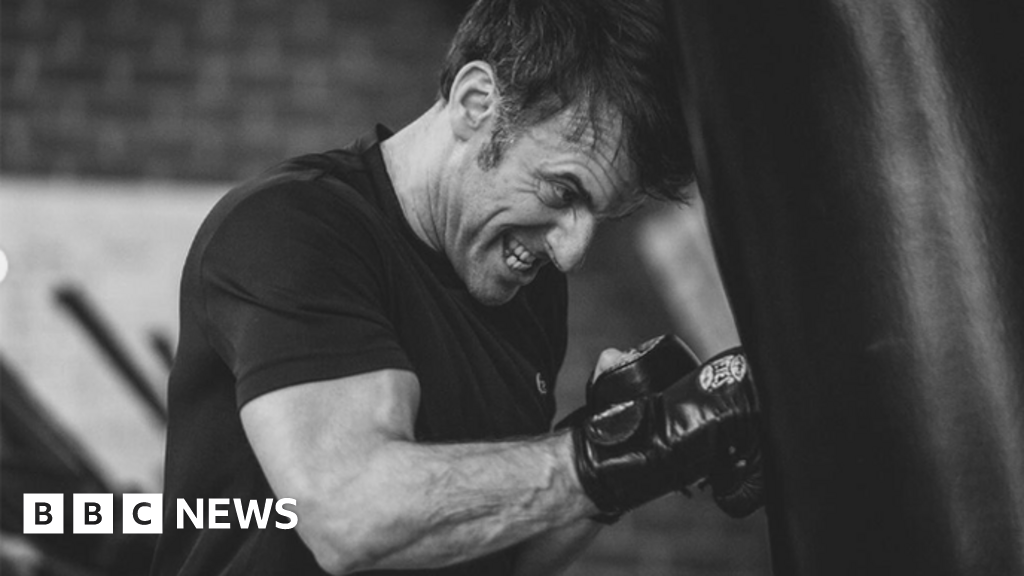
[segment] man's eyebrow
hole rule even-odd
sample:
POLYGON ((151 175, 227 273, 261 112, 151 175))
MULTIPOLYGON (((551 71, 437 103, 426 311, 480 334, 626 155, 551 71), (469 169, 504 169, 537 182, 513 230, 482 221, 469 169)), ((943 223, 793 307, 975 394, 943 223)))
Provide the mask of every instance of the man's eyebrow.
MULTIPOLYGON (((634 201, 616 202, 614 201, 602 210, 597 215, 600 220, 619 220, 627 217, 638 210, 643 201, 634 201)), ((569 182, 583 198, 584 203, 593 209, 597 208, 594 203, 593 196, 586 188, 576 174, 568 172, 560 175, 561 178, 569 182)))
POLYGON ((582 182, 576 174, 569 172, 560 175, 561 178, 569 182, 583 198, 584 202, 589 206, 594 206, 593 196, 588 189, 584 186, 582 182))

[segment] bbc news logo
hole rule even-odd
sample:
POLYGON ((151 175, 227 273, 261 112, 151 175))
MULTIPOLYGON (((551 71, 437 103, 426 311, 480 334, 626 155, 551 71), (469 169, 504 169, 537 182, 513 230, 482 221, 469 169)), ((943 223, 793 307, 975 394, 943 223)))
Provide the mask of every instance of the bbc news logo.
MULTIPOLYGON (((238 528, 247 529, 251 526, 266 530, 271 524, 271 511, 276 512, 278 519, 272 525, 279 529, 294 529, 298 522, 297 514, 288 508, 297 505, 294 499, 286 498, 275 501, 269 498, 262 501, 221 498, 197 499, 191 504, 185 499, 178 498, 176 502, 176 529, 184 529, 188 525, 195 528, 226 529, 234 527, 230 520, 233 507, 238 528)), ((114 530, 114 494, 72 494, 72 532, 76 534, 112 534, 114 530)), ((123 534, 159 534, 163 532, 163 494, 129 494, 122 495, 121 529, 123 534)), ((31 494, 27 492, 24 496, 23 529, 24 534, 63 534, 65 529, 64 516, 64 493, 31 494)))

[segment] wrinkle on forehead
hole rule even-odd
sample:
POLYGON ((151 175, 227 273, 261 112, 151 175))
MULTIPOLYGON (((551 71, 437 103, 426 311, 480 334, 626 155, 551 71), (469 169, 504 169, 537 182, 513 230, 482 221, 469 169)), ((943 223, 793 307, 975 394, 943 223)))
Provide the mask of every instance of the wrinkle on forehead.
MULTIPOLYGON (((564 124, 561 134, 568 143, 578 144, 577 150, 591 154, 593 158, 600 158, 606 162, 603 170, 624 184, 629 183, 635 178, 635 164, 629 156, 623 130, 622 116, 611 105, 593 102, 587 105, 578 105, 572 106, 556 116, 555 120, 564 124)), ((618 191, 607 211, 607 219, 618 219, 632 213, 643 203, 644 197, 639 186, 633 183, 628 190, 618 191)))
POLYGON ((605 99, 591 94, 579 96, 577 102, 563 107, 560 111, 547 115, 535 115, 528 110, 513 114, 507 110, 502 110, 498 117, 498 122, 492 134, 492 144, 486 154, 480 157, 482 168, 488 169, 500 162, 503 151, 535 128, 542 126, 556 127, 565 142, 579 144, 575 150, 587 153, 598 153, 600 146, 605 145, 610 149, 610 156, 604 153, 594 154, 607 160, 610 165, 615 165, 621 158, 625 158, 630 178, 634 177, 635 163, 628 155, 623 117, 619 111, 605 99))
POLYGON ((568 142, 582 143, 588 141, 591 151, 595 151, 600 144, 607 143, 613 147, 611 159, 613 162, 626 152, 622 116, 614 107, 606 103, 592 99, 586 104, 578 104, 569 107, 559 115, 565 118, 563 135, 568 142))
POLYGON ((595 109, 591 106, 572 106, 544 122, 558 129, 554 130, 562 137, 567 149, 584 153, 603 160, 610 166, 617 165, 621 158, 625 160, 626 166, 631 168, 632 163, 626 154, 624 138, 622 136, 622 127, 621 116, 608 106, 595 109))

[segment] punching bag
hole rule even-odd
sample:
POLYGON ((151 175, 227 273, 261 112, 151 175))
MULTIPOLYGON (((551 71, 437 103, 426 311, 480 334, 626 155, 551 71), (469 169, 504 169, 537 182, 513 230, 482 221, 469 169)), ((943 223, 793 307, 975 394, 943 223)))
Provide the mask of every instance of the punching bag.
POLYGON ((680 51, 681 94, 719 266, 765 406, 769 531, 775 575, 1024 575, 1024 2, 995 0, 792 0, 667 0, 680 51))

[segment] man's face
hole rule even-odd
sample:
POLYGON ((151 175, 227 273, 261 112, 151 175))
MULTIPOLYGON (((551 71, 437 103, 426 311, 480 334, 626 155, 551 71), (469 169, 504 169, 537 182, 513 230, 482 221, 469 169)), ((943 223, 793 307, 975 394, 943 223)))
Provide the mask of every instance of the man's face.
POLYGON ((580 266, 591 242, 598 222, 621 209, 634 187, 631 162, 619 148, 620 129, 616 117, 601 117, 600 139, 596 140, 593 127, 587 127, 581 138, 569 140, 574 115, 570 110, 524 130, 506 149, 498 165, 485 170, 477 160, 480 150, 489 143, 490 133, 484 134, 469 147, 477 151, 462 156, 448 183, 449 194, 444 231, 444 251, 473 296, 483 304, 496 305, 509 301, 520 288, 533 280, 542 266, 551 264, 566 272, 580 266))

